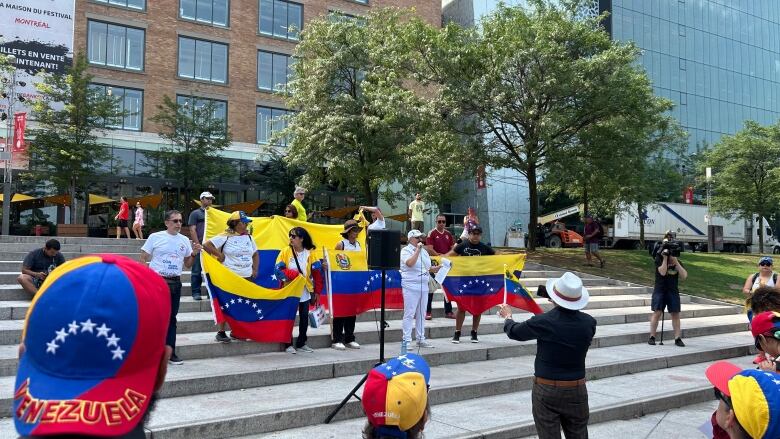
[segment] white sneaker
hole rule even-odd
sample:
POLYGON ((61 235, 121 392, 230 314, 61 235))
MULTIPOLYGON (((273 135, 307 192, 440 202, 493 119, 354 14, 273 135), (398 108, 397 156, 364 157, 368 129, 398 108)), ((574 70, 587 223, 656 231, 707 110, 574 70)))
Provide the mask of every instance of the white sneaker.
POLYGON ((296 349, 292 346, 290 346, 285 349, 285 352, 291 354, 295 354, 297 353, 296 349))
POLYGON ((301 347, 296 350, 306 353, 313 353, 314 351, 312 348, 307 345, 305 345, 301 347))
POLYGON ((342 343, 333 343, 332 346, 333 349, 340 350, 345 350, 346 348, 344 344, 342 343))
POLYGON ((418 341, 417 344, 418 348, 434 348, 434 345, 431 343, 425 340, 421 340, 423 341, 418 341))
POLYGON ((360 349, 360 345, 357 342, 353 341, 351 342, 346 344, 346 347, 352 349, 360 349))

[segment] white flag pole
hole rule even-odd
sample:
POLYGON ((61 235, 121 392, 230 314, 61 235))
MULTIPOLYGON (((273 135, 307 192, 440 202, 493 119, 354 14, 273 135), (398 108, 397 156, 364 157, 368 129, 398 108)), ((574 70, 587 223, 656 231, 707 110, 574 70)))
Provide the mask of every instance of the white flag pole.
POLYGON ((507 302, 507 284, 506 280, 507 274, 507 266, 508 265, 504 264, 504 271, 503 275, 504 289, 503 302, 501 303, 506 304, 507 302))

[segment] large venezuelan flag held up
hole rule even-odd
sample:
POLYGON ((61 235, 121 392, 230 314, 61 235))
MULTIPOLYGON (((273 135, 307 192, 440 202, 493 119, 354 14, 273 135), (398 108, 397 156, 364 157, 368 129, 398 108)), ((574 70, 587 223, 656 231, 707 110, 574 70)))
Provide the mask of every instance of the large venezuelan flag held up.
MULTIPOLYGON (((334 317, 344 317, 358 315, 368 310, 380 308, 382 272, 378 270, 369 270, 367 266, 367 256, 365 251, 342 251, 328 249, 329 289, 333 293, 331 297, 321 301, 331 308, 331 312, 334 317)), ((386 309, 403 309, 403 299, 400 274, 399 270, 387 270, 385 273, 386 309)))
POLYGON ((504 298, 504 288, 505 268, 511 272, 522 271, 525 259, 525 254, 503 255, 467 257, 462 256, 450 258, 452 266, 443 283, 442 287, 449 300, 457 302, 459 309, 463 309, 473 314, 480 314, 494 306, 501 304, 504 298))
POLYGON ((211 256, 203 252, 202 261, 206 283, 212 299, 212 307, 217 323, 227 322, 230 326, 232 333, 238 337, 261 342, 289 342, 292 331, 304 281, 303 277, 297 277, 281 289, 268 289, 257 285, 238 276, 211 256))
POLYGON ((541 314, 543 311, 535 301, 531 294, 521 283, 517 276, 508 269, 507 269, 505 273, 506 303, 517 308, 525 310, 535 314, 541 314))

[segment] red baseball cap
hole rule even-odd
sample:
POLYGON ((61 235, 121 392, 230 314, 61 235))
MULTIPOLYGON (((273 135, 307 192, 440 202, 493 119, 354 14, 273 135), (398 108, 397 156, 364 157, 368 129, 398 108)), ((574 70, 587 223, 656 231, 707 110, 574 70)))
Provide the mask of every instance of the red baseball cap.
POLYGON ((780 331, 780 313, 771 311, 766 311, 754 316, 750 323, 752 335, 755 337, 764 334, 770 335, 775 338, 780 338, 780 337, 775 337, 774 332, 776 331, 780 331))
POLYGON ((46 279, 30 306, 23 328, 22 341, 25 348, 18 367, 13 402, 13 414, 16 429, 21 436, 75 435, 112 437, 127 434, 140 423, 149 407, 164 351, 171 307, 170 294, 164 279, 144 265, 125 257, 110 255, 92 255, 72 260, 55 269, 46 279))

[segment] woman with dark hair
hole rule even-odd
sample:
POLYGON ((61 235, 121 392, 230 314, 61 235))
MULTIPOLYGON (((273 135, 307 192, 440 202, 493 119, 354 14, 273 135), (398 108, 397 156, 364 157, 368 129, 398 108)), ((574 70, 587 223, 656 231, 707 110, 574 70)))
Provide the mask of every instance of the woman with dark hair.
MULTIPOLYGON (((247 232, 248 226, 252 221, 243 211, 232 212, 227 222, 228 228, 222 233, 206 241, 203 245, 203 250, 212 255, 237 275, 253 282, 257 275, 259 263, 259 257, 253 236, 247 232)), ((219 329, 215 337, 217 342, 228 343, 234 338, 239 339, 232 332, 229 338, 225 332, 225 322, 218 324, 219 329)))
POLYGON ((318 293, 321 289, 321 278, 318 271, 321 266, 321 262, 315 258, 314 252, 316 248, 309 233, 302 227, 294 227, 289 232, 289 246, 282 249, 276 261, 276 270, 284 270, 288 273, 295 272, 285 280, 291 280, 298 275, 302 275, 305 280, 298 308, 299 328, 299 333, 294 346, 291 334, 291 343, 287 345, 285 351, 291 354, 296 354, 298 350, 309 354, 314 350, 306 344, 307 340, 308 318, 309 305, 317 305, 318 293))
POLYGON ((129 207, 126 196, 122 196, 120 199, 120 207, 119 211, 115 217, 117 224, 116 233, 117 231, 117 239, 121 238, 122 230, 125 232, 128 239, 131 239, 130 232, 128 227, 129 211, 129 207))
POLYGON ((298 217, 298 211, 296 207, 291 204, 289 204, 285 206, 284 213, 284 217, 292 219, 297 219, 298 217))

